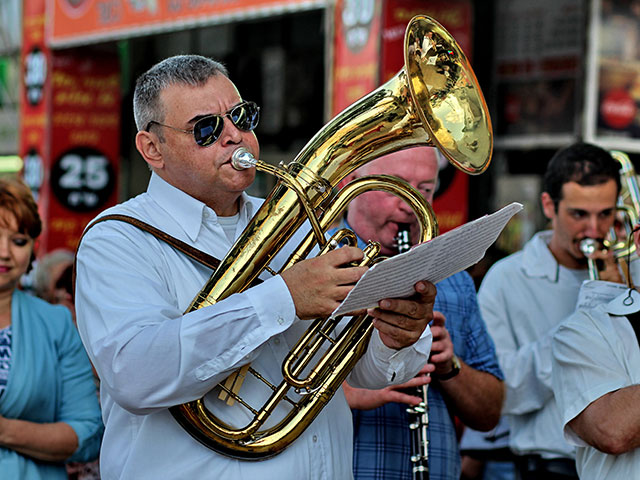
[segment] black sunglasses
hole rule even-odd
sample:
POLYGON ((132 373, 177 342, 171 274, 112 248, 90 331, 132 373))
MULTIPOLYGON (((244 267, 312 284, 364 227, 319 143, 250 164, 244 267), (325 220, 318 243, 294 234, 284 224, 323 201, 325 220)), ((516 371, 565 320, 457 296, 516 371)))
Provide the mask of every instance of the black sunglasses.
POLYGON ((229 117, 233 124, 239 129, 243 131, 252 131, 258 126, 260 108, 255 102, 245 101, 235 106, 225 113, 220 115, 214 114, 203 117, 196 122, 191 130, 182 129, 151 120, 144 130, 148 132, 151 126, 154 124, 189 134, 193 134, 196 144, 202 147, 207 147, 215 143, 222 133, 224 126, 224 117, 229 117))

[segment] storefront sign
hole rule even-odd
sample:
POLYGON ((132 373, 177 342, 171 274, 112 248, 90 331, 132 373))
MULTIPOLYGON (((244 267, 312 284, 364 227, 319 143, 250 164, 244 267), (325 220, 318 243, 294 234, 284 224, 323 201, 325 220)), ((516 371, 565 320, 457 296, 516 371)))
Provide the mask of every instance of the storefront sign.
POLYGON ((39 240, 40 254, 59 248, 74 249, 85 225, 103 209, 116 203, 120 134, 120 84, 118 57, 102 52, 97 56, 88 49, 83 51, 51 52, 44 41, 45 17, 43 0, 33 0, 25 3, 21 78, 20 155, 24 161, 23 178, 30 187, 37 201, 44 228, 39 240))
POLYGON ((50 20, 47 38, 51 47, 78 45, 85 43, 117 39, 163 31, 182 29, 224 21, 236 21, 240 19, 280 14, 305 9, 324 7, 329 2, 316 0, 243 0, 47 0, 47 12, 50 20))
POLYGON ((48 249, 57 247, 74 248, 86 224, 103 209, 117 202, 117 184, 120 149, 120 80, 118 57, 102 53, 97 56, 86 50, 84 53, 56 53, 53 57, 51 81, 51 140, 48 181, 43 191, 49 204, 49 226, 48 249))

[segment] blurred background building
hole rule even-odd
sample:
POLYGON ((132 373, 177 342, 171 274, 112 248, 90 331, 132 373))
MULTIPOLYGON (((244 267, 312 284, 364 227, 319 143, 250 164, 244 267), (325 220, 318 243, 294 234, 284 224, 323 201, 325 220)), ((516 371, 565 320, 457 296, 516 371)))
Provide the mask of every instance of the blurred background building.
MULTIPOLYGON (((494 158, 485 174, 472 178, 446 166, 434 207, 443 231, 517 200, 526 206, 501 237, 501 249, 515 250, 544 224, 538 201, 541 175, 554 150, 580 139, 627 152, 635 163, 640 149, 640 63, 639 58, 640 0, 308 0, 2 0, 0 8, 0 170, 20 170, 36 195, 46 224, 41 249, 73 248, 85 224, 104 208, 143 192, 150 172, 134 148, 135 129, 131 103, 135 77, 163 58, 178 53, 197 53, 224 61, 244 98, 260 103, 263 117, 257 131, 264 160, 275 163, 291 161, 307 141, 336 113, 390 78, 403 66, 403 30, 413 14, 426 14, 443 23, 469 57, 491 111, 495 136, 494 158)), ((266 195, 275 181, 260 174, 251 193, 266 195)))

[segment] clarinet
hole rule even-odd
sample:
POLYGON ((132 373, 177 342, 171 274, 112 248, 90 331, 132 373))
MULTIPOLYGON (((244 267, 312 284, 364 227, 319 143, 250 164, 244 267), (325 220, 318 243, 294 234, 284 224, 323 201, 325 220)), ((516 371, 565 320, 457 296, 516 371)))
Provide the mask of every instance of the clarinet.
MULTIPOLYGON (((428 410, 427 395, 428 385, 413 388, 409 393, 417 396, 421 398, 421 402, 417 405, 408 407, 406 411, 409 416, 409 427, 411 435, 411 455, 410 459, 412 467, 412 478, 415 480, 429 480, 428 455, 428 410)), ((410 232, 408 224, 400 224, 395 240, 398 253, 403 253, 407 251, 411 248, 410 232)))

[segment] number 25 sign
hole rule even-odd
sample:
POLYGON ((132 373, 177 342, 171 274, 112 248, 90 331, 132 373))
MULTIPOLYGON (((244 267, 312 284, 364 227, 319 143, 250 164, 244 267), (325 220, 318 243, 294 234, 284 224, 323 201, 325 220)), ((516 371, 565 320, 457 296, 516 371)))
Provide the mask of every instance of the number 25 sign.
POLYGON ((73 211, 80 212, 86 212, 95 210, 103 206, 113 191, 115 180, 115 176, 110 163, 106 156, 97 150, 86 147, 80 147, 68 151, 62 154, 53 165, 51 172, 51 185, 54 194, 60 203, 73 211))

